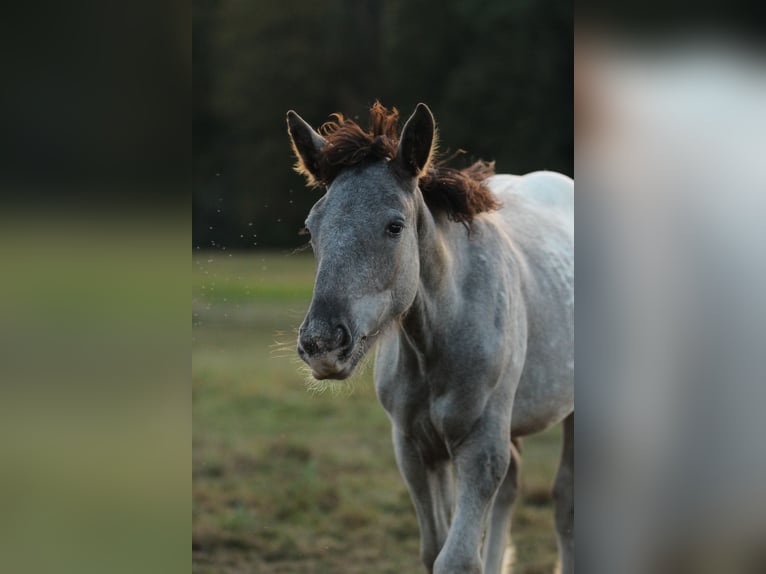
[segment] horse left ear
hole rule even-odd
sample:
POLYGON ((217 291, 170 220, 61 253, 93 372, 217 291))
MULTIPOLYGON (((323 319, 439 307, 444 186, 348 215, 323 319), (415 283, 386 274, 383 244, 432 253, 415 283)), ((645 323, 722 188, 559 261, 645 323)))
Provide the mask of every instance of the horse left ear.
POLYGON ((319 165, 320 157, 326 140, 293 110, 288 110, 287 115, 287 127, 293 149, 298 161, 295 167, 296 171, 307 178, 309 185, 315 186, 319 185, 321 177, 319 165))
POLYGON ((431 158, 434 146, 435 134, 435 121, 432 113, 426 104, 419 103, 411 117, 407 121, 402 131, 397 154, 397 158, 408 174, 417 177, 423 173, 431 158))

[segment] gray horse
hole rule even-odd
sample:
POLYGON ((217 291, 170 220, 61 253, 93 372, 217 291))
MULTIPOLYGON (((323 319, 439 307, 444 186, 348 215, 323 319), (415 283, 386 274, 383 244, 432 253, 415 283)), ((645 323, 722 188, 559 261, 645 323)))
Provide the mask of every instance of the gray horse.
POLYGON ((421 557, 428 573, 499 573, 507 543, 511 508, 517 491, 518 457, 515 440, 563 421, 563 450, 554 484, 555 518, 562 573, 574 573, 573 488, 574 453, 573 326, 573 180, 553 172, 536 172, 524 176, 494 175, 493 165, 481 162, 461 171, 434 162, 435 121, 428 107, 421 103, 397 136, 398 113, 376 103, 371 110, 371 129, 367 131, 338 114, 318 132, 291 110, 287 115, 288 130, 298 161, 296 169, 307 177, 309 184, 328 189, 305 220, 318 265, 312 303, 299 332, 298 351, 316 379, 346 379, 369 349, 377 342, 374 376, 377 396, 390 417, 396 458, 416 510, 421 532, 421 557))

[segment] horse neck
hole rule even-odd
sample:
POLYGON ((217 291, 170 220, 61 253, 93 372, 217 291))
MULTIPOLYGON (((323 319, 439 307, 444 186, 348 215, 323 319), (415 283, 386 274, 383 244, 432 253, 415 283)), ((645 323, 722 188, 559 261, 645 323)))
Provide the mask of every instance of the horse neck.
POLYGON ((444 325, 448 314, 456 309, 457 289, 455 278, 457 274, 459 262, 453 251, 448 231, 438 224, 418 193, 418 226, 420 269, 420 282, 414 302, 401 322, 403 334, 415 348, 423 352, 429 351, 438 332, 438 325, 444 325))

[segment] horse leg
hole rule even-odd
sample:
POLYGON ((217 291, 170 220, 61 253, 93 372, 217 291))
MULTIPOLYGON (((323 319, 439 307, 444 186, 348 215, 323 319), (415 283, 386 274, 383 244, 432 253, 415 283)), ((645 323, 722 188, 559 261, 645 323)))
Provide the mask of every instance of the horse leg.
POLYGON ((510 460, 510 434, 507 424, 503 424, 500 417, 490 417, 474 428, 469 436, 464 439, 453 453, 455 473, 455 515, 445 543, 434 564, 434 574, 482 574, 482 563, 479 551, 489 512, 496 494, 507 473, 510 460))
POLYGON ((453 484, 451 468, 451 464, 447 459, 427 470, 432 500, 434 504, 433 510, 438 531, 439 549, 440 550, 447 536, 452 516, 454 500, 453 491, 453 484))
POLYGON ((446 465, 430 471, 422 462, 419 452, 410 441, 394 428, 393 433, 393 441, 397 464, 408 488, 418 518, 421 541, 421 559, 428 573, 433 572, 433 564, 442 547, 449 528, 449 512, 450 506, 449 487, 442 497, 443 486, 448 485, 449 471, 446 465))
POLYGON ((555 503, 555 521, 560 560, 560 574, 574 574, 574 412, 563 421, 563 443, 561 459, 554 483, 553 492, 555 503))
POLYGON ((512 442, 511 447, 511 459, 507 473, 496 495, 491 512, 487 536, 484 543, 484 566, 486 574, 501 574, 501 567, 508 541, 509 526, 512 506, 517 495, 518 474, 520 466, 520 453, 512 442))

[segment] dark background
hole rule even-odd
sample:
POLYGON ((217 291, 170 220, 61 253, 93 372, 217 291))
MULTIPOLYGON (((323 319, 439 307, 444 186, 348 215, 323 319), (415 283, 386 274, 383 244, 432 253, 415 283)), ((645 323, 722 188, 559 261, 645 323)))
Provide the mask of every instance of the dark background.
POLYGON ((303 243, 297 232, 319 192, 306 189, 301 177, 291 171, 293 162, 285 127, 285 112, 292 107, 316 128, 337 110, 367 126, 367 108, 378 98, 387 107, 397 107, 405 120, 419 100, 428 104, 438 119, 442 151, 467 150, 464 161, 476 158, 496 160, 498 172, 519 173, 546 168, 573 175, 573 69, 572 4, 567 0, 465 2, 458 0, 285 0, 278 2, 254 2, 250 0, 195 0, 193 18, 194 103, 193 114, 193 245, 199 249, 294 247, 303 243))

